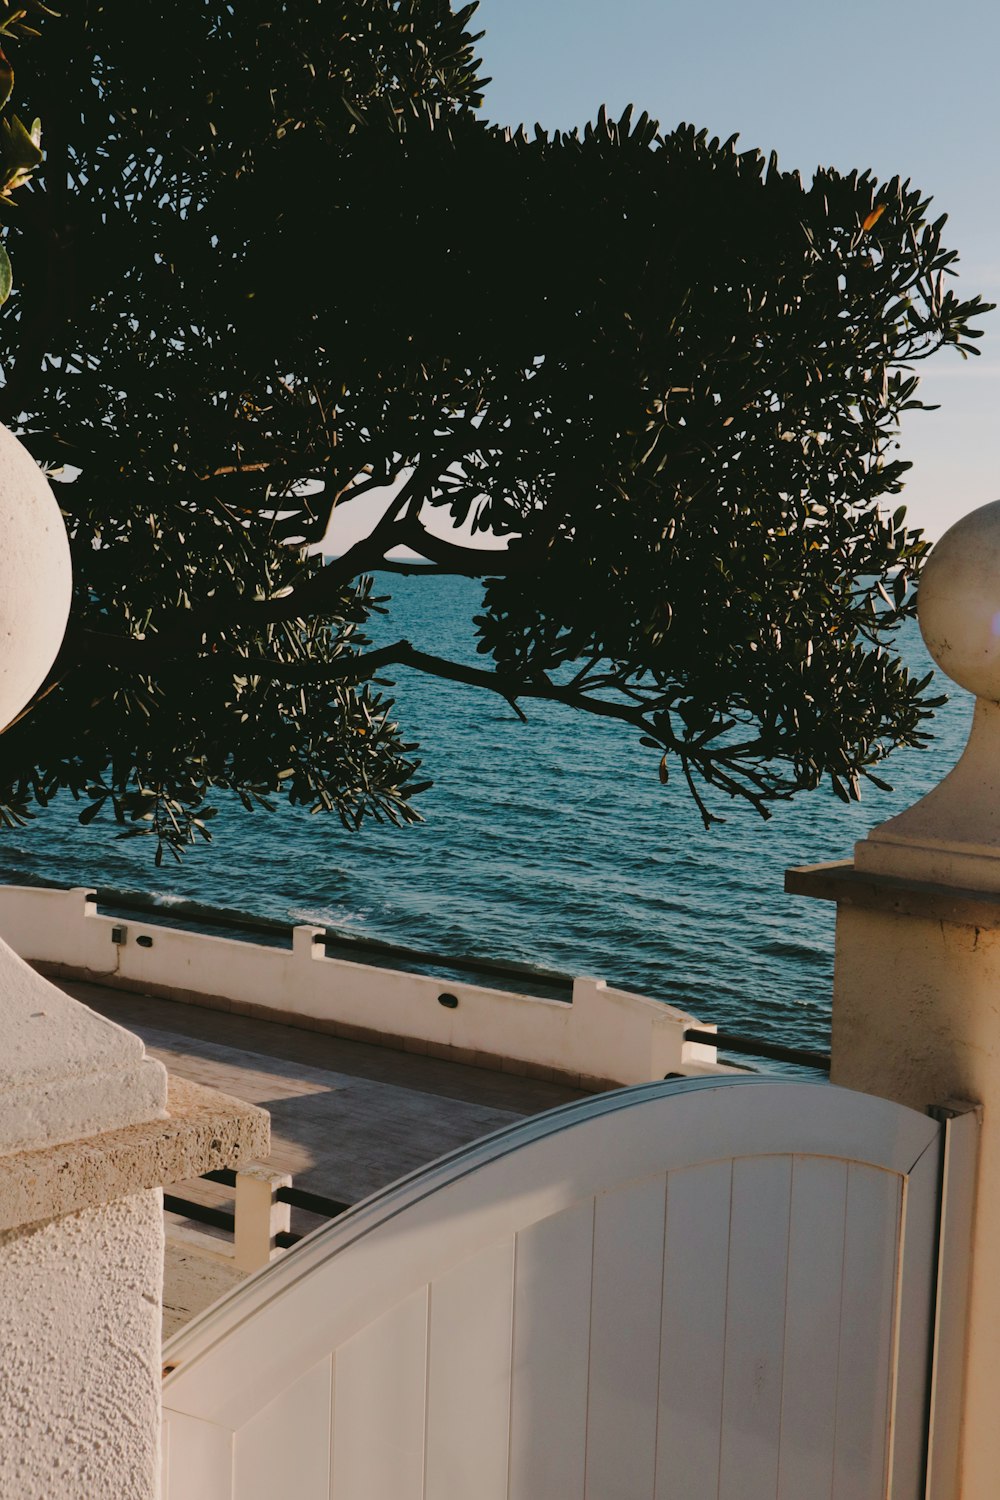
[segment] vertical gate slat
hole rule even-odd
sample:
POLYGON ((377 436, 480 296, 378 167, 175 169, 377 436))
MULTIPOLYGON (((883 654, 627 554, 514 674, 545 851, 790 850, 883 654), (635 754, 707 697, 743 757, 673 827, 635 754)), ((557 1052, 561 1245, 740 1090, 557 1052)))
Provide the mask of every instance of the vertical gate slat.
POLYGON ((183 1496, 185 1500, 229 1500, 233 1493, 233 1432, 217 1425, 186 1414, 171 1412, 164 1428, 167 1473, 171 1500, 183 1496))
POLYGON ((328 1500, 330 1489, 330 1449, 332 1414, 332 1359, 321 1361, 287 1388, 237 1433, 235 1449, 235 1493, 243 1500, 272 1500, 287 1488, 289 1452, 295 1454, 295 1500, 328 1500))
POLYGON ((734 1160, 719 1496, 721 1500, 748 1500, 777 1494, 788 1233, 792 1159, 778 1156, 734 1160))
POLYGON ((598 1196, 595 1211, 592 1308, 585 1493, 589 1500, 651 1500, 654 1486, 665 1195, 664 1175, 598 1196))
MULTIPOLYGON (((333 1496, 338 1500, 422 1500, 423 1484, 428 1292, 424 1286, 338 1349, 334 1367, 333 1496)), ((270 1500, 281 1492, 273 1490, 270 1500)))
POLYGON ((854 1163, 848 1169, 842 1312, 837 1405, 836 1450, 833 1500, 870 1500, 885 1493, 892 1347, 898 1259, 898 1235, 901 1200, 901 1179, 894 1174, 854 1163))
POLYGON ((800 1500, 807 1496, 830 1496, 833 1482, 837 1384, 848 1164, 831 1158, 795 1158, 793 1162, 785 1332, 778 1500, 800 1500))
POLYGON ((427 1403, 425 1490, 428 1500, 444 1500, 467 1496, 482 1500, 507 1500, 514 1236, 494 1244, 436 1279, 431 1286, 427 1403))
POLYGON ((519 1233, 516 1246, 511 1411, 510 1500, 583 1500, 586 1435, 594 1202, 588 1199, 519 1233))
POLYGON ((667 1196, 657 1444, 656 1500, 716 1500, 718 1490, 732 1171, 730 1161, 670 1172, 667 1181, 667 1196))

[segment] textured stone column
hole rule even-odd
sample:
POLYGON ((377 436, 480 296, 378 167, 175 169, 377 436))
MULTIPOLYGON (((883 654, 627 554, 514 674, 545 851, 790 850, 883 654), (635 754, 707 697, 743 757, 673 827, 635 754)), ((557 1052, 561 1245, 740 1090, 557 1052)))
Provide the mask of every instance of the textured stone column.
POLYGON ((155 1497, 159 1462, 159 1328, 163 1243, 161 1194, 154 1189, 67 1216, 0 1232, 0 1339, 4 1351, 0 1371, 0 1495, 65 1500, 96 1496, 155 1497))
MULTIPOLYGON (((0 941, 0 1496, 18 1500, 153 1500, 158 1492, 160 1413, 160 1317, 163 1269, 162 1185, 268 1153, 268 1121, 264 1112, 189 1084, 170 1089, 163 1066, 146 1056, 141 1040, 79 1004, 34 972, 0 941)), ((69 551, 58 507, 30 455, 0 427, 0 727, 10 724, 44 680, 60 645, 71 597, 69 551)))
POLYGON ((832 1081, 920 1109, 956 1098, 982 1106, 960 1454, 954 1500, 993 1500, 1000 1492, 1000 1011, 1000 508, 1000 501, 966 516, 936 544, 925 571, 918 599, 920 626, 929 650, 943 672, 978 697, 968 746, 956 767, 922 801, 876 829, 856 846, 854 861, 787 872, 786 889, 836 900, 838 904, 833 1013, 832 1081))

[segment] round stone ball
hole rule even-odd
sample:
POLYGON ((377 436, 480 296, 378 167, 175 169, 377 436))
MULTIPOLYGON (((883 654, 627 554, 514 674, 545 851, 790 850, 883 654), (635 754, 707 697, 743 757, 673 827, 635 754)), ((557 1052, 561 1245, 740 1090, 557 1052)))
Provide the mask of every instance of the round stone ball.
POLYGON ((0 426, 0 651, 0 727, 7 727, 29 702, 44 681, 60 649, 69 613, 72 589, 70 550, 60 510, 47 480, 25 447, 4 426, 0 426))
POLYGON ((979 698, 1000 703, 1000 500, 977 509, 956 522, 933 547, 920 579, 917 606, 921 632, 931 656, 947 676, 979 698))

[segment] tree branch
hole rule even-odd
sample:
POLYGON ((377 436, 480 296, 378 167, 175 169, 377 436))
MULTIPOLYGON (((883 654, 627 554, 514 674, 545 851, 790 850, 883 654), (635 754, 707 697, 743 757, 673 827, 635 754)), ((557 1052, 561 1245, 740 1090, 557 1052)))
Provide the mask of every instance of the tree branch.
POLYGON ((431 533, 421 524, 417 515, 411 513, 400 528, 401 542, 435 565, 436 572, 471 577, 494 576, 508 572, 513 564, 507 548, 477 548, 456 544, 431 533))
POLYGON ((274 658, 215 652, 192 659, 179 657, 155 636, 139 640, 82 630, 73 638, 72 657, 76 662, 103 663, 154 677, 160 668, 172 666, 189 670, 196 664, 199 671, 212 675, 259 677, 292 685, 363 682, 391 665, 404 666, 441 679, 486 689, 497 694, 516 707, 517 698, 557 702, 600 716, 625 722, 662 739, 637 706, 592 697, 551 681, 542 674, 532 679, 520 679, 512 674, 471 666, 421 651, 404 639, 359 655, 345 655, 330 661, 281 661, 274 658))
POLYGON ((541 673, 527 680, 507 672, 467 665, 417 649, 405 639, 359 654, 343 654, 329 661, 301 660, 286 662, 270 657, 215 652, 190 658, 178 656, 168 643, 154 636, 142 640, 81 631, 52 671, 62 677, 70 665, 102 663, 154 678, 163 667, 190 671, 194 666, 204 677, 259 678, 292 686, 356 684, 371 680, 387 668, 401 666, 459 684, 485 689, 503 698, 522 721, 526 721, 518 699, 555 702, 595 716, 623 722, 655 740, 666 751, 680 756, 684 778, 706 826, 719 820, 707 807, 693 779, 695 770, 703 781, 750 802, 762 816, 768 817, 766 802, 789 795, 785 788, 738 761, 763 749, 760 741, 713 748, 704 743, 691 745, 667 730, 661 714, 665 700, 628 703, 597 697, 579 690, 575 683, 557 684, 541 673))

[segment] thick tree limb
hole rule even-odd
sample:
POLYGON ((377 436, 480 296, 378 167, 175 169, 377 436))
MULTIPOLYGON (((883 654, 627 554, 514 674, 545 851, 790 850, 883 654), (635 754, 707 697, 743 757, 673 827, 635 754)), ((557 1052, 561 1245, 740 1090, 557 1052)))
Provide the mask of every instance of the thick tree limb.
POLYGON ((99 662, 150 676, 167 667, 199 670, 209 676, 259 677, 292 685, 363 682, 395 664, 443 679, 492 691, 516 707, 516 699, 530 699, 563 703, 601 717, 616 719, 662 737, 648 722, 645 711, 637 706, 588 696, 569 685, 555 684, 543 674, 529 680, 506 673, 468 665, 416 649, 405 639, 355 656, 345 654, 330 661, 301 660, 284 662, 274 658, 215 652, 194 658, 181 658, 155 636, 141 640, 81 631, 73 640, 72 656, 89 664, 99 662))
POLYGON ((406 519, 411 523, 400 528, 401 539, 404 544, 435 565, 437 573, 474 577, 493 576, 510 572, 513 563, 508 548, 475 548, 454 543, 431 533, 412 515, 406 519))

